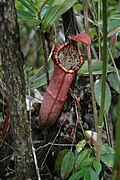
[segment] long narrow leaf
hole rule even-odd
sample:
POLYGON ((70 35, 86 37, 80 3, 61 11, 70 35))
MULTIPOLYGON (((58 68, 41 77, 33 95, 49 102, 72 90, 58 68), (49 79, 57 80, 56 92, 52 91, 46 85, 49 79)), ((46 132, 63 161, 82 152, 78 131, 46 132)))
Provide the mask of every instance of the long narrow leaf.
POLYGON ((42 5, 41 4, 40 10, 42 10, 44 6, 48 3, 49 3, 50 0, 45 0, 42 5))
POLYGON ((27 17, 27 18, 23 16, 21 17, 19 17, 19 22, 24 21, 25 21, 29 22, 32 27, 35 26, 39 26, 39 25, 41 21, 37 19, 32 17, 33 18, 27 17))
POLYGON ((48 9, 43 18, 42 23, 42 32, 43 32, 49 29, 58 18, 69 9, 72 7, 77 0, 71 0, 73 1, 67 0, 61 0, 63 1, 57 0, 53 0, 50 5, 48 9))
MULTIPOLYGON (((96 60, 93 59, 91 62, 92 62, 92 69, 93 75, 97 75, 102 74, 102 63, 104 62, 96 60)), ((81 68, 80 68, 78 72, 78 76, 85 75, 89 75, 88 67, 88 63, 86 60, 85 62, 81 68)), ((107 64, 107 73, 111 72, 115 72, 115 68, 109 64, 107 64)))
POLYGON ((19 0, 20 3, 24 5, 22 6, 25 6, 28 10, 34 14, 36 14, 36 10, 31 4, 31 2, 30 4, 27 0, 27 2, 24 0, 19 0))
MULTIPOLYGON (((42 75, 34 80, 33 80, 29 86, 30 90, 35 89, 39 87, 43 86, 47 84, 46 74, 44 74, 42 75)), ((49 73, 50 79, 53 73, 53 69, 49 71, 49 73)))
POLYGON ((34 16, 32 14, 26 11, 24 11, 20 10, 19 12, 19 10, 17 11, 18 15, 28 18, 32 18, 34 16))

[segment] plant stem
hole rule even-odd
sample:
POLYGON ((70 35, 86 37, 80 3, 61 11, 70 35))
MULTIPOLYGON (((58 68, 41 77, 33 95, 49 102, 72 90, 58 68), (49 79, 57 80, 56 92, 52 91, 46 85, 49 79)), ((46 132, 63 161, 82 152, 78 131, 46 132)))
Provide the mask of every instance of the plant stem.
POLYGON ((118 100, 118 105, 117 109, 116 118, 117 123, 116 128, 116 146, 115 150, 116 150, 115 156, 115 160, 114 167, 113 176, 112 180, 119 180, 120 178, 120 94, 118 100))
POLYGON ((100 110, 99 125, 101 127, 103 122, 104 108, 105 100, 106 84, 106 76, 107 60, 107 0, 102 0, 103 6, 103 55, 102 60, 103 58, 102 74, 102 79, 101 94, 101 99, 100 110))
POLYGON ((101 14, 101 0, 98 0, 98 31, 97 29, 98 33, 98 38, 99 52, 99 59, 100 61, 102 56, 101 53, 102 55, 101 50, 101 39, 100 35, 101 37, 100 28, 101 14))
POLYGON ((102 79, 101 94, 100 112, 100 114, 98 124, 98 128, 97 141, 96 154, 98 155, 97 160, 100 161, 100 155, 101 141, 102 127, 104 112, 105 97, 106 87, 106 75, 107 59, 107 0, 102 0, 103 10, 103 51, 102 55, 103 54, 102 58, 103 60, 102 75, 102 79))
MULTIPOLYGON (((96 133, 97 131, 98 124, 97 115, 96 102, 95 98, 94 87, 93 76, 92 71, 91 56, 90 46, 88 46, 87 49, 87 54, 88 64, 89 76, 90 80, 91 94, 92 98, 93 112, 94 120, 95 128, 96 133)), ((88 22, 88 5, 87 0, 84 0, 83 3, 84 18, 85 28, 86 33, 90 34, 89 33, 88 22)))

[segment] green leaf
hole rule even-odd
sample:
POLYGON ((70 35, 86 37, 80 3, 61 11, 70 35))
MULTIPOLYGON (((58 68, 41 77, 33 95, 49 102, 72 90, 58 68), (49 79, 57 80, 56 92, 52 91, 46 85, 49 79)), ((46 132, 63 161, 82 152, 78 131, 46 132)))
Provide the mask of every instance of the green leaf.
MULTIPOLYGON (((101 86, 102 82, 101 79, 97 79, 99 80, 96 80, 94 85, 95 97, 98 104, 100 107, 101 99, 101 86)), ((105 102, 104 111, 107 112, 108 112, 111 104, 111 91, 108 84, 106 82, 106 87, 105 102)))
POLYGON ((78 3, 76 3, 73 7, 74 10, 78 10, 79 11, 83 10, 83 8, 82 4, 78 3))
POLYGON ((18 12, 19 22, 23 21, 30 22, 32 26, 36 26, 40 25, 41 19, 40 21, 37 17, 26 11, 18 11, 17 14, 18 12))
POLYGON ((57 156, 55 163, 55 169, 56 171, 60 171, 60 169, 63 158, 65 155, 69 150, 67 149, 63 149, 65 150, 60 151, 57 156))
POLYGON ((80 170, 73 174, 68 180, 81 180, 79 179, 83 176, 84 172, 86 169, 81 169, 83 170, 80 170))
POLYGON ((107 78, 110 84, 110 86, 120 94, 120 83, 118 77, 116 73, 110 73, 107 78))
POLYGON ((82 169, 86 167, 91 165, 93 163, 94 159, 95 158, 90 157, 89 159, 89 157, 85 159, 81 162, 80 167, 82 169))
POLYGON ((120 18, 112 20, 110 20, 112 19, 108 20, 108 32, 109 32, 114 29, 120 25, 120 18))
POLYGON ((115 153, 114 149, 109 146, 105 144, 103 146, 102 144, 100 151, 101 155, 104 154, 108 153, 112 154, 116 154, 115 153))
POLYGON ((93 166, 97 174, 99 175, 101 171, 102 167, 101 163, 97 161, 94 161, 93 164, 93 166))
POLYGON ((76 146, 76 150, 78 153, 83 149, 86 144, 86 141, 85 140, 81 140, 76 146))
POLYGON ((40 22, 42 22, 30 13, 26 11, 24 11, 20 10, 22 11, 17 11, 19 19, 19 21, 25 21, 30 22, 32 26, 36 26, 40 25, 40 22))
POLYGON ((82 179, 87 180, 99 180, 99 178, 97 174, 93 169, 89 168, 84 172, 84 178, 82 179))
POLYGON ((36 14, 36 10, 32 4, 31 2, 30 4, 30 1, 23 0, 19 0, 20 3, 24 6, 31 12, 34 14, 36 14))
POLYGON ((19 17, 19 22, 24 21, 26 21, 32 24, 29 25, 34 26, 39 26, 41 21, 33 17, 31 18, 29 17, 27 18, 23 16, 21 17, 19 17))
POLYGON ((65 179, 67 176, 68 178, 68 176, 72 170, 73 169, 74 161, 74 155, 72 151, 68 151, 70 152, 67 152, 63 159, 61 166, 61 175, 62 179, 65 179))
POLYGON ((102 154, 100 158, 103 163, 110 167, 113 167, 114 163, 114 154, 105 153, 107 154, 102 154))
MULTIPOLYGON (((32 80, 31 84, 29 86, 30 90, 32 90, 45 85, 47 84, 46 74, 45 73, 43 74, 39 77, 34 80, 32 80)), ((53 69, 49 71, 49 76, 51 80, 51 78, 53 73, 53 69)))
POLYGON ((27 18, 33 18, 33 15, 30 13, 26 11, 19 10, 17 11, 18 15, 23 16, 27 18))
MULTIPOLYGON (((45 6, 46 5, 48 5, 51 1, 52 0, 47 0, 43 1, 43 2, 40 8, 40 12, 45 6)), ((37 4, 41 3, 39 2, 38 0, 37 4)))
POLYGON ((50 5, 44 16, 42 20, 42 28, 41 26, 42 32, 43 32, 47 30, 49 30, 50 27, 54 24, 56 20, 58 20, 59 17, 74 5, 77 0, 71 0, 73 1, 67 0, 52 0, 50 5))
POLYGON ((100 150, 101 156, 100 157, 102 162, 108 166, 111 167, 113 167, 114 161, 115 152, 114 149, 107 145, 102 145, 100 150))
POLYGON ((82 161, 90 156, 91 150, 89 149, 84 149, 86 150, 82 151, 79 153, 77 158, 76 159, 75 164, 75 168, 76 170, 80 169, 80 168, 82 161))
MULTIPOLYGON (((97 75, 102 74, 102 61, 98 60, 93 60, 91 61, 92 65, 92 69, 93 75, 97 75)), ((78 76, 85 75, 89 75, 88 67, 88 63, 86 60, 85 62, 78 72, 78 76)), ((107 73, 110 72, 115 72, 115 68, 108 64, 107 65, 107 73)))

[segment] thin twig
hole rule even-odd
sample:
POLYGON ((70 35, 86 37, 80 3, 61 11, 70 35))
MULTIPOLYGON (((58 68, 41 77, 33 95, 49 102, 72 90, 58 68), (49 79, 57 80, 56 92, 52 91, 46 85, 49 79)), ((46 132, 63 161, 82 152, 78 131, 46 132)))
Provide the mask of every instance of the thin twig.
MULTIPOLYGON (((93 76, 92 71, 91 56, 90 46, 88 46, 87 49, 87 54, 88 64, 89 76, 90 80, 91 94, 92 98, 93 112, 95 127, 95 131, 97 132, 98 123, 97 114, 96 102, 95 98, 94 87, 93 76)), ((87 0, 84 0, 83 3, 84 11, 84 15, 85 29, 86 33, 90 34, 89 33, 88 22, 88 13, 87 0)))
POLYGON ((74 144, 59 144, 51 142, 50 142, 46 144, 45 144, 42 146, 41 146, 35 150, 37 151, 50 145, 54 146, 63 147, 69 147, 76 146, 76 144, 72 145, 74 144))
POLYGON ((102 56, 101 49, 101 36, 102 32, 100 28, 100 24, 101 16, 100 18, 101 14, 100 12, 101 2, 100 1, 102 0, 98 0, 98 19, 97 21, 96 15, 95 4, 93 0, 91 0, 91 5, 90 3, 91 7, 90 10, 94 21, 95 23, 95 27, 97 35, 98 42, 99 52, 99 59, 100 61, 102 56))
POLYGON ((37 161, 37 159, 34 146, 32 144, 32 151, 34 159, 36 169, 38 180, 41 180, 39 169, 37 161))
POLYGON ((77 128, 78 122, 80 125, 81 129, 84 136, 85 138, 85 135, 83 127, 80 119, 81 119, 80 114, 80 104, 78 99, 75 94, 71 88, 69 88, 69 91, 75 102, 75 108, 77 120, 75 126, 75 130, 73 140, 73 145, 75 140, 77 128))
POLYGON ((31 105, 32 105, 31 100, 31 94, 30 87, 30 83, 28 84, 28 88, 29 102, 29 115, 30 129, 30 138, 32 145, 32 152, 34 160, 36 171, 38 179, 39 180, 41 180, 40 175, 39 169, 38 166, 37 159, 36 155, 35 150, 32 139, 32 135, 31 130, 32 132, 31 121, 31 108, 32 110, 31 105))
POLYGON ((47 85, 49 85, 49 71, 47 59, 48 59, 48 50, 47 50, 45 38, 44 33, 41 32, 42 41, 43 49, 44 56, 45 68, 46 75, 47 81, 47 85))
MULTIPOLYGON (((92 100, 93 110, 94 122, 95 126, 95 130, 98 134, 98 123, 97 112, 96 103, 94 89, 93 75, 92 72, 91 56, 90 46, 88 46, 87 49, 88 66, 89 74, 90 82, 91 92, 92 100)), ((84 13, 85 29, 86 33, 89 33, 88 20, 88 9, 87 0, 84 0, 83 3, 84 11, 83 9, 84 13)), ((97 151, 96 149, 96 159, 98 160, 99 158, 100 150, 97 151)))
POLYGON ((0 163, 8 159, 10 159, 11 155, 8 156, 0 160, 0 163))
POLYGON ((107 120, 108 114, 106 112, 104 115, 104 119, 106 130, 107 137, 108 141, 108 145, 111 146, 110 134, 107 120))
MULTIPOLYGON (((2 144, 4 144, 7 145, 8 147, 14 151, 14 148, 6 142, 4 140, 0 139, 0 141, 2 141, 2 144)), ((0 144, 0 147, 1 147, 1 144, 0 144)), ((0 142, 1 143, 1 142, 0 142)))
MULTIPOLYGON (((36 73, 36 74, 31 77, 28 82, 29 83, 31 83, 37 78, 41 75, 41 70, 45 67, 45 63, 36 73)), ((54 44, 47 60, 47 63, 50 61, 54 47, 56 46, 54 44)))
MULTIPOLYGON (((41 167, 42 169, 48 156, 51 149, 53 145, 51 144, 47 152, 42 164, 41 163, 41 167)), ((62 126, 59 128, 59 130, 55 137, 53 141, 53 144, 55 142, 57 138, 60 133, 62 126)))

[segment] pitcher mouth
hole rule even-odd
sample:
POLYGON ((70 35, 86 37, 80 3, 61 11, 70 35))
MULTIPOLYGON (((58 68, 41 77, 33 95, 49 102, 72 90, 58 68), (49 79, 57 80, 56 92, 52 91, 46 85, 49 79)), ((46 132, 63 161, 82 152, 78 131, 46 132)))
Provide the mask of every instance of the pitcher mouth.
POLYGON ((63 44, 57 47, 53 50, 53 55, 52 57, 55 63, 56 64, 66 72, 69 73, 74 73, 78 71, 80 67, 84 64, 84 60, 82 55, 79 49, 78 48, 77 43, 71 40, 70 41, 63 44))

